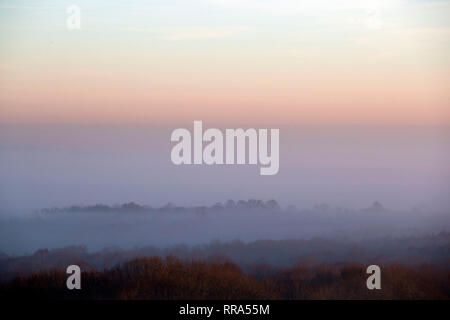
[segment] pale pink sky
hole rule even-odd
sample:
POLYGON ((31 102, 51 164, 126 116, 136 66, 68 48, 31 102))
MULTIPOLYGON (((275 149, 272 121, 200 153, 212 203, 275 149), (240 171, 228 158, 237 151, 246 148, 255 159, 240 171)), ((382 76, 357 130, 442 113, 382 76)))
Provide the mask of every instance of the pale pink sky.
POLYGON ((63 5, 12 6, 3 1, 0 11, 2 49, 0 55, 0 121, 8 123, 25 122, 93 122, 119 123, 150 122, 170 123, 198 119, 212 122, 338 124, 450 124, 450 72, 449 51, 450 28, 446 18, 450 12, 449 1, 344 1, 342 7, 323 0, 324 7, 313 5, 312 1, 284 2, 271 1, 238 3, 217 1, 192 1, 189 6, 169 1, 167 5, 154 1, 140 7, 125 4, 109 6, 103 1, 80 2, 82 13, 82 31, 68 31, 65 27, 66 12, 63 5))

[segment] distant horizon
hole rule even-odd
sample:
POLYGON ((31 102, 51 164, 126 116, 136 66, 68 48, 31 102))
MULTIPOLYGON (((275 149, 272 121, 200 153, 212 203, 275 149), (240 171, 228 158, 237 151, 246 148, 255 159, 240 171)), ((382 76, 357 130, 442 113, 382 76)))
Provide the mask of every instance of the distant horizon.
MULTIPOLYGON (((274 198, 282 203, 309 207, 322 202, 343 207, 362 207, 376 200, 393 209, 409 209, 415 206, 450 208, 447 192, 450 187, 450 126, 306 126, 296 125, 280 126, 280 169, 276 176, 260 177, 258 167, 249 165, 233 166, 222 165, 210 166, 175 166, 170 159, 172 144, 169 137, 176 126, 159 125, 63 124, 46 125, 4 124, 0 127, 0 174, 2 178, 0 197, 1 209, 18 211, 93 202, 113 203, 131 201, 161 205, 174 200, 184 205, 192 205, 226 199, 274 198)), ((226 127, 237 128, 264 127, 253 123, 240 126, 231 123, 226 127)), ((204 128, 223 127, 204 121, 204 128)), ((192 122, 180 124, 189 129, 192 122)))
MULTIPOLYGON (((219 204, 223 208, 230 209, 234 207, 227 207, 227 203, 230 201, 234 202, 234 206, 237 207, 240 205, 249 205, 249 208, 257 208, 257 206, 252 206, 252 204, 257 205, 254 201, 258 202, 260 204, 267 205, 268 202, 275 201, 280 210, 286 210, 294 207, 298 210, 316 209, 317 208, 326 206, 332 210, 338 209, 351 210, 363 210, 373 208, 378 205, 381 205, 380 209, 387 210, 391 210, 383 205, 382 201, 376 200, 373 201, 365 207, 358 208, 335 206, 325 201, 316 203, 315 205, 308 207, 298 207, 289 203, 281 203, 275 199, 260 199, 256 198, 254 199, 229 199, 208 203, 189 205, 180 204, 175 201, 170 201, 162 205, 156 205, 149 203, 144 203, 132 201, 128 201, 120 203, 108 203, 96 202, 81 204, 79 203, 69 204, 59 207, 52 206, 43 208, 36 208, 36 210, 41 211, 53 210, 62 211, 69 209, 81 209, 83 210, 94 209, 98 206, 104 206, 110 209, 129 209, 131 210, 139 208, 126 207, 135 205, 142 209, 150 209, 154 210, 165 209, 172 209, 183 208, 187 209, 206 208, 218 208, 219 204)), ((410 209, 418 209, 420 208, 412 206, 410 209)))

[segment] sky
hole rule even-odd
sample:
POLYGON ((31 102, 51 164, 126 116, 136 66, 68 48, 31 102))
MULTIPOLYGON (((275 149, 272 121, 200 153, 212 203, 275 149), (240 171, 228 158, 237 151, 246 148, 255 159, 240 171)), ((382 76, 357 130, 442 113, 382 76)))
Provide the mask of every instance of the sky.
MULTIPOLYGON (((211 205, 231 199, 275 199, 284 207, 291 204, 303 209, 322 203, 335 207, 355 209, 367 208, 376 200, 391 210, 410 210, 415 207, 423 209, 427 214, 434 210, 448 210, 450 206, 448 191, 450 187, 450 129, 425 126, 364 126, 309 126, 287 125, 280 128, 280 168, 276 175, 260 176, 259 165, 174 165, 169 157, 174 143, 170 143, 171 127, 145 124, 136 125, 88 124, 0 124, 0 216, 27 213, 36 209, 102 203, 113 205, 132 201, 157 207, 169 202, 184 206, 211 205)), ((193 123, 184 127, 193 132, 193 123)))
POLYGON ((118 1, 84 0, 72 1, 0 0, 0 123, 189 123, 197 119, 214 123, 245 123, 314 124, 435 125, 450 124, 450 18, 450 1, 398 0, 350 0, 346 1, 320 0, 289 1, 269 0, 118 1), (81 8, 81 30, 68 30, 66 8, 73 3, 81 8))
POLYGON ((0 215, 6 210, 103 203, 111 204, 132 201, 158 206, 171 201, 181 205, 203 205, 231 199, 278 199, 283 205, 294 204, 301 208, 324 202, 336 206, 363 208, 378 200, 389 208, 408 209, 414 206, 432 206, 447 210, 450 175, 450 1, 398 0, 226 0, 170 0, 160 1, 76 0, 64 1, 0 0, 0 215), (277 175, 261 178, 258 166, 175 166, 170 160, 170 134, 176 128, 192 129, 193 120, 202 120, 205 128, 280 128, 280 169, 277 175), (81 30, 68 30, 66 23, 69 16, 66 8, 77 4, 81 10, 81 30))

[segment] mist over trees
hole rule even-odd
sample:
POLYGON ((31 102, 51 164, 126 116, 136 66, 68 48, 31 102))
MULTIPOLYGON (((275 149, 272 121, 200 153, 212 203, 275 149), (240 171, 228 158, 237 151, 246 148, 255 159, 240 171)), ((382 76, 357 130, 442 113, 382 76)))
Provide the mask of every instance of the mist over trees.
POLYGON ((44 209, 25 217, 0 218, 0 252, 10 255, 30 254, 41 248, 51 249, 76 245, 85 246, 90 250, 101 250, 108 247, 115 246, 125 249, 137 247, 154 246, 163 248, 180 244, 191 246, 204 244, 216 240, 224 242, 239 240, 246 243, 264 239, 279 240, 289 239, 334 238, 347 238, 354 241, 386 237, 404 237, 433 234, 450 231, 449 213, 417 208, 403 212, 390 210, 378 202, 361 209, 334 207, 327 204, 320 204, 308 209, 299 209, 293 206, 282 207, 276 200, 252 200, 231 200, 207 206, 184 207, 169 203, 161 207, 153 207, 132 202, 116 205, 97 204, 86 206, 74 206, 44 209))
POLYGON ((170 203, 157 208, 132 202, 116 205, 101 204, 43 209, 26 217, 3 219, 0 224, 0 296, 30 298, 38 296, 42 298, 87 299, 95 298, 124 299, 384 299, 421 299, 425 298, 448 299, 450 295, 449 273, 450 267, 450 231, 448 213, 419 208, 404 212, 390 210, 377 201, 363 209, 338 208, 323 203, 304 210, 293 206, 282 207, 276 200, 228 200, 208 206, 183 207, 170 203), (383 267, 383 293, 369 292, 365 287, 365 265, 377 264, 383 267), (64 291, 65 268, 73 264, 80 266, 83 273, 83 292, 77 293, 64 291))
POLYGON ((7 280, 19 275, 28 275, 32 273, 58 268, 63 268, 71 264, 77 264, 84 270, 101 270, 115 266, 139 257, 175 257, 188 261, 232 261, 240 266, 243 270, 247 271, 264 266, 268 270, 287 267, 299 264, 305 265, 350 263, 383 264, 401 264, 406 266, 415 267, 423 265, 435 265, 441 268, 450 269, 450 232, 441 232, 434 235, 397 238, 384 238, 361 240, 353 240, 346 238, 323 238, 279 240, 262 240, 246 243, 239 240, 228 242, 213 241, 207 244, 192 246, 182 244, 165 248, 153 246, 138 247, 130 249, 122 249, 118 247, 105 248, 99 251, 89 251, 85 246, 71 246, 63 248, 52 249, 42 248, 30 255, 20 256, 10 256, 3 254, 0 258, 0 279, 7 280))

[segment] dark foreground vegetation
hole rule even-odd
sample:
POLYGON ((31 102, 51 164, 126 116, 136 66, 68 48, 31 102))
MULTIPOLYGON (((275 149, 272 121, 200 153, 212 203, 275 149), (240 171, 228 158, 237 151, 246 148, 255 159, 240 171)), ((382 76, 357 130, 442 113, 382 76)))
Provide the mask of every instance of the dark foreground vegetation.
POLYGON ((130 249, 109 248, 98 251, 90 251, 84 246, 74 246, 56 249, 41 249, 30 255, 18 256, 0 254, 0 298, 21 299, 31 298, 52 299, 450 299, 450 234, 446 231, 434 235, 398 238, 384 238, 355 241, 344 238, 322 239, 261 240, 247 243, 240 241, 224 242, 214 241, 209 244, 191 247, 184 245, 162 248, 150 246, 130 249), (82 271, 81 290, 67 290, 66 285, 66 267, 73 264, 80 266, 82 271), (381 290, 368 290, 366 286, 366 267, 374 263, 381 267, 381 290))
POLYGON ((96 251, 90 251, 86 246, 70 246, 62 248, 36 250, 33 254, 20 256, 10 255, 0 253, 0 280, 10 280, 19 275, 24 276, 41 271, 56 269, 63 269, 72 264, 78 264, 84 271, 108 269, 140 257, 163 257, 173 256, 186 261, 216 261, 222 257, 237 264, 247 273, 256 265, 264 264, 280 268, 301 264, 318 265, 335 265, 341 262, 384 265, 401 264, 409 267, 418 267, 424 265, 434 265, 446 269, 450 269, 450 232, 441 232, 436 234, 406 237, 384 237, 376 239, 353 240, 344 237, 277 240, 260 240, 252 242, 243 242, 239 240, 228 242, 213 241, 208 244, 195 246, 179 245, 163 248, 153 246, 137 247, 129 249, 122 249, 118 247, 111 247, 96 251))
POLYGON ((367 290, 366 285, 366 265, 354 263, 344 264, 298 265, 287 268, 273 268, 266 265, 256 265, 245 273, 236 263, 228 261, 184 261, 178 258, 142 257, 102 271, 92 269, 82 273, 82 290, 67 290, 66 285, 67 274, 64 269, 54 269, 16 277, 12 280, 3 280, 0 286, 0 297, 11 299, 37 298, 42 299, 450 299, 450 270, 432 266, 410 267, 402 265, 389 265, 381 266, 382 274, 382 290, 367 290))

